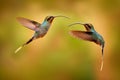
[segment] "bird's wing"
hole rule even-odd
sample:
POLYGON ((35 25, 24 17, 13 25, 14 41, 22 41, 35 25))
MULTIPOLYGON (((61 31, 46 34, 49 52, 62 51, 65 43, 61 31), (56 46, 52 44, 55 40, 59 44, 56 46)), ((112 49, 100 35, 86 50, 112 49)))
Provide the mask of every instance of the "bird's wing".
POLYGON ((35 21, 21 17, 17 17, 17 19, 21 24, 27 28, 32 29, 30 30, 38 31, 39 29, 39 27, 41 24, 35 21))
POLYGON ((92 36, 93 33, 91 32, 79 31, 70 31, 70 32, 73 36, 78 38, 81 39, 89 41, 93 41, 94 43, 94 40, 92 36))

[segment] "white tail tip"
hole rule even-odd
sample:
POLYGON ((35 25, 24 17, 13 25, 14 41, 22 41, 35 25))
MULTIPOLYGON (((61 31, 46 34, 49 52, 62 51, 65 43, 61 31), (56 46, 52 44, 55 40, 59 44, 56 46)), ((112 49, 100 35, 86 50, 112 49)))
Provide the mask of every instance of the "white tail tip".
POLYGON ((100 71, 102 71, 103 67, 103 60, 101 63, 100 71))
POLYGON ((100 70, 101 71, 102 71, 104 63, 103 59, 103 55, 102 57, 101 65, 100 70))
POLYGON ((21 45, 19 48, 15 50, 15 55, 22 47, 21 45))

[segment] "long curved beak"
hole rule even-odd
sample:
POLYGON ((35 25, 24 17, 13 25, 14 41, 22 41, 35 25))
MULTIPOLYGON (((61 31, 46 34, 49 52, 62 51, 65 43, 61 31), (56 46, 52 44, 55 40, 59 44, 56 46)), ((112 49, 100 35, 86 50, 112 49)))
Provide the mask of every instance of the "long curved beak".
POLYGON ((74 25, 79 24, 84 25, 84 23, 77 22, 69 25, 68 24, 69 27, 74 25))
POLYGON ((54 18, 59 17, 63 17, 69 19, 71 18, 65 16, 59 15, 57 16, 53 16, 54 18))

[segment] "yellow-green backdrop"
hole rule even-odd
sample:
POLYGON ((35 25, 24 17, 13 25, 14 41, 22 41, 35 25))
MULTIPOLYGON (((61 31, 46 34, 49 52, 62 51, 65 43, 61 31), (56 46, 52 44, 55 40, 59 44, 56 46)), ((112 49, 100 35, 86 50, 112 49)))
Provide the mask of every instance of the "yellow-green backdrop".
POLYGON ((120 36, 120 0, 0 0, 0 80, 120 80, 120 46, 119 42, 120 36), (60 18, 56 18, 53 22, 46 36, 40 39, 35 40, 25 47, 18 52, 18 54, 14 55, 14 51, 21 45, 28 40, 32 36, 34 32, 24 27, 19 23, 17 22, 16 17, 23 17, 31 19, 37 21, 41 23, 47 15, 62 15, 70 17, 71 19, 60 18), (103 36, 105 41, 104 60, 104 64, 103 71, 100 72, 101 54, 101 47, 93 43, 77 39, 69 35, 69 30, 74 29, 85 30, 83 26, 77 25, 74 27, 69 28, 68 25, 75 22, 88 22, 93 24, 97 32, 98 32, 103 36))

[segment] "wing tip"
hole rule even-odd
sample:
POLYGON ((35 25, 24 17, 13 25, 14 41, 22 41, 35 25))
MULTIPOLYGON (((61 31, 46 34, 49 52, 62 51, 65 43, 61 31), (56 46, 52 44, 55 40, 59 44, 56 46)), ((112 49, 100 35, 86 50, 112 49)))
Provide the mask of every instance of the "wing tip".
POLYGON ((74 37, 77 38, 74 33, 74 31, 69 31, 69 34, 74 37))
POLYGON ((75 38, 79 39, 80 41, 81 39, 78 35, 78 31, 76 30, 71 30, 73 31, 69 31, 69 34, 75 38), (77 33, 76 34, 76 32, 77 32, 77 33))
POLYGON ((80 39, 75 35, 74 31, 69 31, 69 34, 75 38, 80 39))
POLYGON ((17 17, 15 18, 19 21, 25 20, 27 18, 21 17, 17 17))

